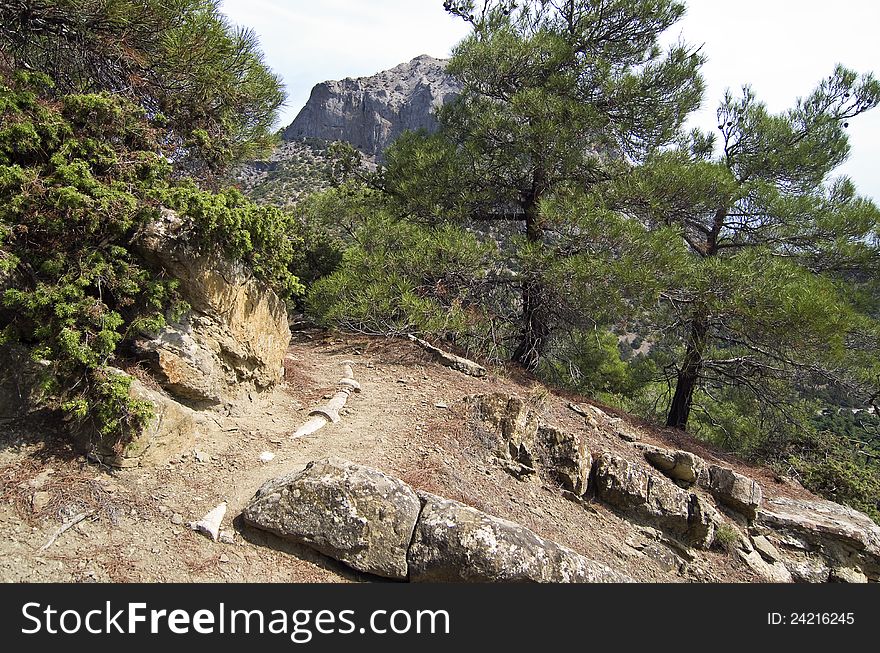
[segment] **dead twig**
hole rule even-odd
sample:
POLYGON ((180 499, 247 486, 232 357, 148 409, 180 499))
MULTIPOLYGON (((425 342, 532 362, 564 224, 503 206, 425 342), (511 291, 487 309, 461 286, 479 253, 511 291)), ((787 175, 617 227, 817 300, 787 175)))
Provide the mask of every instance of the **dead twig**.
POLYGON ((57 530, 43 546, 39 550, 39 552, 43 552, 52 546, 58 538, 68 530, 89 517, 95 512, 93 510, 85 513, 81 513, 77 515, 57 529, 57 530))

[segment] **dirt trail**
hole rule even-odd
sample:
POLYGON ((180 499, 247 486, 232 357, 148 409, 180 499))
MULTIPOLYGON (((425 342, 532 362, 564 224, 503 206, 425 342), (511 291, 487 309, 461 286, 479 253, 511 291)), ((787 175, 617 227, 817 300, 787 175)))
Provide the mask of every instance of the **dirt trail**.
MULTIPOLYGON (((491 462, 487 446, 470 424, 460 399, 476 393, 509 392, 531 397, 560 428, 583 429, 583 420, 567 407, 568 399, 549 392, 533 381, 508 377, 498 370, 479 380, 435 364, 418 346, 403 341, 304 333, 296 336, 285 361, 285 383, 259 402, 231 406, 230 414, 211 413, 209 432, 187 452, 158 468, 115 471, 100 467, 67 449, 48 421, 0 423, 0 562, 0 581, 153 582, 332 582, 366 580, 360 575, 317 554, 236 524, 233 544, 216 543, 186 527, 222 501, 229 502, 224 527, 232 532, 234 519, 264 481, 302 468, 310 461, 333 455, 379 468, 414 485, 517 522, 643 581, 755 581, 754 575, 722 553, 708 553, 682 574, 627 544, 642 537, 640 529, 597 503, 585 507, 565 499, 558 488, 538 478, 519 482, 491 462), (289 437, 308 417, 308 411, 334 390, 348 360, 363 391, 351 396, 340 421, 311 436, 294 440, 289 437), (39 550, 66 519, 85 511, 90 517, 62 534, 45 552, 39 550), (259 461, 263 452, 276 454, 269 463, 259 461)), ((589 444, 593 451, 633 452, 626 443, 607 433, 589 444)))

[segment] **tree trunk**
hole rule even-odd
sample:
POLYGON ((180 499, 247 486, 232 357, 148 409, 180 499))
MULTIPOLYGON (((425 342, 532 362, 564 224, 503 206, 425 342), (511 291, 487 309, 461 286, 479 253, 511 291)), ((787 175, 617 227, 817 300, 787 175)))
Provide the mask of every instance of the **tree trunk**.
POLYGON ((694 391, 699 379, 703 364, 703 357, 708 335, 708 324, 706 318, 701 316, 693 319, 691 327, 691 335, 681 369, 678 374, 678 378, 673 399, 668 412, 667 425, 669 427, 685 430, 689 419, 694 391))
MULTIPOLYGON (((526 369, 533 372, 537 369, 546 347, 551 332, 546 292, 540 280, 526 274, 522 284, 522 315, 523 327, 519 343, 511 359, 519 363, 526 369)), ((527 240, 531 242, 543 242, 543 230, 540 223, 539 202, 543 184, 542 175, 537 171, 532 190, 523 202, 527 240)))
POLYGON ((548 322, 545 295, 543 287, 539 282, 531 280, 523 281, 522 290, 524 328, 518 346, 513 355, 513 360, 519 363, 529 371, 536 371, 544 352, 550 332, 548 322))

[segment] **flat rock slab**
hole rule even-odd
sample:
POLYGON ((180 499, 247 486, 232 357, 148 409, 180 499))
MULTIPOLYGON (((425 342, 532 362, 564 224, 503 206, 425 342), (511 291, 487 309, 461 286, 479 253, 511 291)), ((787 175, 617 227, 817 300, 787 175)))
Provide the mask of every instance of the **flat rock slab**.
POLYGON ((779 534, 791 537, 801 542, 808 548, 818 548, 833 554, 835 549, 841 549, 838 554, 849 551, 858 552, 871 577, 876 577, 880 567, 880 527, 865 514, 843 505, 822 499, 806 500, 781 497, 768 500, 758 514, 756 525, 761 531, 773 535, 779 534))
POLYGON ((311 463, 302 471, 267 482, 243 512, 244 522, 289 540, 306 545, 363 572, 398 580, 407 579, 407 552, 422 505, 414 490, 402 481, 375 469, 334 458, 311 463))
POLYGON ((556 543, 544 539, 521 525, 488 515, 461 503, 426 493, 419 493, 424 505, 409 552, 410 581, 415 582, 477 582, 492 583, 515 582, 554 583, 611 583, 632 582, 630 578, 556 543))

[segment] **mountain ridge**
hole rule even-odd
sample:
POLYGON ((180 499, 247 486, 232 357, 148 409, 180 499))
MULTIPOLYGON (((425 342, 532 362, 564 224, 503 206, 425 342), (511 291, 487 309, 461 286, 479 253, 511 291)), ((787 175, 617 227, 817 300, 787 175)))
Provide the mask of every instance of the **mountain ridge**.
POLYGON ((379 157, 390 144, 405 131, 423 129, 433 132, 437 127, 435 112, 440 106, 455 99, 462 88, 445 70, 448 61, 421 54, 409 61, 371 76, 324 81, 313 87, 309 100, 294 120, 283 132, 283 139, 288 142, 305 138, 314 138, 330 141, 347 141, 369 156, 379 157))

